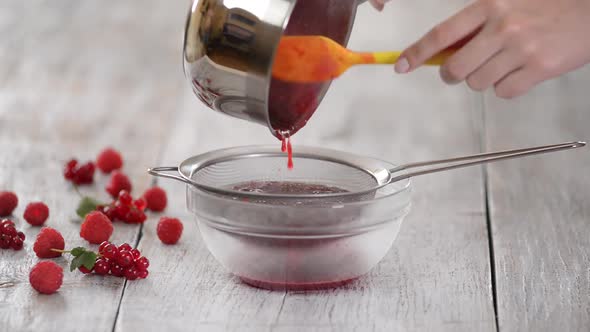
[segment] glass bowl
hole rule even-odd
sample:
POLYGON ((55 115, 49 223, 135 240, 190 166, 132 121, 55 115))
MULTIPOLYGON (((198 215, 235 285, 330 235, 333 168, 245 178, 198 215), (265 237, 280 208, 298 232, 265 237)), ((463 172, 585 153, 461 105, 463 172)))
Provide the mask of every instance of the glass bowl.
POLYGON ((211 253, 225 268, 248 284, 261 288, 277 290, 309 290, 335 287, 360 277, 368 272, 381 261, 393 244, 405 216, 409 213, 411 202, 411 184, 409 178, 378 189, 368 195, 337 195, 319 196, 284 193, 280 196, 257 192, 239 192, 232 190, 234 184, 256 181, 276 181, 282 183, 302 183, 334 186, 353 192, 356 186, 363 186, 361 179, 375 169, 393 169, 395 165, 383 161, 325 149, 299 147, 294 155, 295 169, 287 169, 286 156, 275 148, 263 147, 241 147, 211 152, 185 160, 178 168, 165 168, 169 170, 178 170, 181 176, 168 176, 188 183, 186 190, 187 207, 194 216, 207 247, 211 253), (362 175, 339 169, 353 165, 362 175), (205 189, 215 187, 215 191, 205 189))

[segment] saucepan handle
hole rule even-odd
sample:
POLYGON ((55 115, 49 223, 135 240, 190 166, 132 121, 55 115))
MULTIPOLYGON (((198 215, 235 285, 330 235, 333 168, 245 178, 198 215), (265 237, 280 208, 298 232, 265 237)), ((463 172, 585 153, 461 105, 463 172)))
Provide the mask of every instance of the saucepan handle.
POLYGON ((183 182, 187 184, 191 184, 191 182, 183 177, 179 175, 179 171, 178 167, 155 167, 147 169, 147 172, 152 175, 155 176, 173 179, 179 181, 183 182), (173 173, 168 173, 170 172, 175 172, 173 173))

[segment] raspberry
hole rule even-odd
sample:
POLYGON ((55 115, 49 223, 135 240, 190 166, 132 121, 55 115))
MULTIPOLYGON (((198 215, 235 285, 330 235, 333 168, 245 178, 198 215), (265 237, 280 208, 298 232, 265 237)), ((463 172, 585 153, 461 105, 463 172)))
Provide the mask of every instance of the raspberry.
POLYGON ((29 280, 32 287, 39 292, 45 294, 50 294, 54 293, 61 287, 63 280, 63 269, 53 261, 42 261, 35 265, 31 270, 29 276, 29 280))
POLYGON ((173 244, 177 243, 181 236, 183 229, 183 225, 179 219, 166 217, 162 217, 159 221, 157 227, 157 234, 159 238, 163 243, 168 244, 173 244))
POLYGON ((27 205, 25 209, 24 215, 24 219, 30 224, 34 226, 41 226, 47 219, 49 215, 49 209, 44 203, 40 202, 34 202, 27 205))
POLYGON ((33 249, 36 254, 39 258, 52 258, 61 256, 61 253, 53 251, 50 249, 64 250, 65 246, 65 242, 63 236, 56 230, 52 228, 48 227, 43 227, 39 233, 34 244, 33 249))
POLYGON ((123 190, 128 191, 126 192, 131 192, 132 186, 130 181, 128 177, 123 173, 119 171, 114 171, 111 176, 110 180, 105 189, 110 195, 114 198, 118 197, 119 193, 123 190))
POLYGON ((152 187, 145 192, 143 196, 147 203, 147 208, 152 211, 159 212, 163 211, 166 207, 167 203, 167 199, 166 192, 162 188, 158 187, 152 187))
POLYGON ((115 170, 122 168, 123 164, 123 160, 119 152, 111 148, 107 148, 102 151, 98 155, 96 163, 98 168, 104 173, 106 174, 110 173, 115 170))
POLYGON ((12 192, 4 191, 0 191, 0 216, 7 216, 11 215, 15 208, 17 207, 18 203, 18 197, 12 192))
POLYGON ((112 223, 107 216, 102 213, 98 211, 94 211, 86 215, 85 219, 81 226, 80 236, 85 239, 89 242, 93 244, 99 244, 109 239, 113 232, 113 228, 112 223))

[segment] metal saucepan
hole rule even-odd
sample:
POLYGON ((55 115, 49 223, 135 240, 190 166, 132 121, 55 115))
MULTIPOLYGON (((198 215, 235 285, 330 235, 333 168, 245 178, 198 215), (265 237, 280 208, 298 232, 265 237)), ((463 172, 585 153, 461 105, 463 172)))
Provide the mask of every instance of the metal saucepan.
POLYGON ((293 134, 302 128, 315 111, 331 83, 307 84, 296 84, 279 81, 270 77, 276 47, 283 34, 314 35, 323 35, 347 46, 357 7, 363 0, 194 0, 186 20, 183 50, 183 61, 185 74, 190 81, 193 91, 202 102, 212 109, 232 116, 267 126, 278 139, 293 134))

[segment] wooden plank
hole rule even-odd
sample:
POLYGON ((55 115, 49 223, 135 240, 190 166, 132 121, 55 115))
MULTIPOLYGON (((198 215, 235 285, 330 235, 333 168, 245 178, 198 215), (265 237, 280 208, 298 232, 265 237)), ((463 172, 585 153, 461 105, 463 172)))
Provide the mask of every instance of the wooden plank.
MULTIPOLYGON (((208 253, 192 218, 185 210, 185 193, 183 184, 167 181, 158 182, 169 192, 170 204, 166 214, 182 217, 186 228, 182 240, 175 248, 159 244, 153 227, 145 228, 139 247, 152 259, 151 278, 141 283, 128 283, 116 327, 116 331, 178 329, 277 331, 355 331, 382 330, 491 331, 495 329, 481 168, 473 168, 414 179, 414 209, 405 222, 392 250, 371 274, 343 288, 312 293, 264 291, 244 285, 225 271, 208 253)), ((352 70, 333 86, 318 112, 304 129, 294 137, 294 145, 317 145, 349 151, 399 162, 405 162, 480 151, 480 100, 467 92, 464 87, 448 87, 440 83, 435 70, 423 70, 408 76, 394 76, 389 69, 375 67, 352 70)), ((187 94, 160 165, 175 165, 189 156, 218 148, 248 144, 279 144, 264 128, 216 114, 200 105, 194 96, 187 94)), ((384 47, 399 48, 461 4, 457 1, 438 5, 426 0, 391 5, 384 14, 377 14, 368 7, 361 7, 351 45, 357 49, 384 47), (382 27, 378 34, 371 26, 382 27)))
MULTIPOLYGON (((590 152, 586 149, 505 162, 488 167, 489 198, 493 235, 498 306, 499 328, 505 331, 587 331, 590 324, 590 225, 590 207, 588 203, 590 199, 590 152)), ((524 97, 511 101, 499 100, 489 93, 485 101, 488 150, 515 145, 524 146, 590 138, 590 115, 587 98, 590 81, 590 68, 585 68, 577 72, 543 84, 524 97)))
MULTIPOLYGON (((155 162, 177 102, 175 96, 182 87, 177 67, 179 50, 169 41, 178 34, 169 24, 172 18, 159 1, 146 1, 142 6, 115 1, 97 2, 89 1, 42 1, 24 2, 8 0, 0 4, 1 28, 0 53, 4 65, 0 69, 0 152, 0 190, 14 190, 21 200, 14 219, 27 236, 24 251, 0 250, 0 331, 77 331, 84 329, 112 331, 125 279, 87 276, 66 269, 63 286, 58 293, 51 296, 38 295, 28 283, 28 271, 38 260, 31 248, 39 229, 24 223, 21 217, 27 203, 34 200, 46 201, 51 211, 47 225, 61 230, 68 247, 88 244, 79 235, 79 222, 74 220, 77 194, 61 177, 62 165, 73 155, 85 160, 94 158, 100 149, 110 144, 122 150, 126 163, 125 170, 133 180, 136 192, 142 192, 151 182, 144 169, 155 162), (145 18, 150 24, 136 24, 145 18)), ((140 227, 118 223, 112 241, 136 243, 140 227)), ((104 188, 107 177, 98 174, 96 185, 83 191, 106 198, 104 188)), ((54 260, 65 268, 68 262, 61 258, 54 260)))

